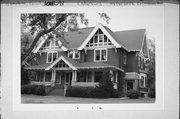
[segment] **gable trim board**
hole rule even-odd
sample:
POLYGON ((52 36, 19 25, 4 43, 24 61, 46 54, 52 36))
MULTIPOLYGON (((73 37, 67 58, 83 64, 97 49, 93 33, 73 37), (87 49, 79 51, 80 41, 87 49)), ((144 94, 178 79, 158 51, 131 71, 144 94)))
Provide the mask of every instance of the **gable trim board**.
POLYGON ((68 66, 74 70, 76 70, 78 69, 74 66, 67 60, 66 59, 64 56, 60 56, 58 59, 53 62, 50 66, 45 69, 45 70, 49 70, 54 66, 61 60, 63 60, 68 66))
POLYGON ((101 29, 103 33, 107 36, 114 45, 115 46, 118 48, 121 48, 123 46, 121 45, 115 41, 115 40, 107 31, 100 23, 96 25, 96 26, 91 32, 81 45, 79 46, 78 50, 82 50, 87 44, 94 35, 98 29, 101 29))

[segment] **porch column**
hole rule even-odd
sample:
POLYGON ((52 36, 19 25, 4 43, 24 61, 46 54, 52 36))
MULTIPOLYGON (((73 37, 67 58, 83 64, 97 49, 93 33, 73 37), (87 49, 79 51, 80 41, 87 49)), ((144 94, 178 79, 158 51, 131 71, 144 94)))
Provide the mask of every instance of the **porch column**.
POLYGON ((54 70, 54 75, 53 80, 55 83, 56 75, 56 70, 54 70))
POLYGON ((73 82, 77 81, 77 71, 73 71, 72 77, 72 81, 75 81, 73 82))
POLYGON ((77 81, 77 71, 75 70, 74 82, 75 81, 77 81))
POLYGON ((111 78, 110 76, 112 83, 113 81, 113 77, 114 79, 113 72, 110 68, 109 72, 111 76, 111 78))
POLYGON ((116 71, 116 76, 115 81, 117 84, 118 80, 118 71, 116 71))

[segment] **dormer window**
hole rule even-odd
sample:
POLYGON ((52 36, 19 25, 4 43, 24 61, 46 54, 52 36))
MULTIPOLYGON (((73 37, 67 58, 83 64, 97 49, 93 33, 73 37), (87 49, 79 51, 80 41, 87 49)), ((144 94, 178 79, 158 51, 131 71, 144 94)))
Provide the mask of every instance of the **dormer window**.
POLYGON ((54 50, 59 48, 59 46, 57 42, 52 40, 47 40, 43 45, 41 49, 42 50, 54 50))
POLYGON ((58 53, 56 52, 48 52, 47 55, 47 63, 51 63, 55 61, 58 57, 58 53))
POLYGON ((74 51, 69 51, 68 53, 68 57, 72 58, 73 59, 80 59, 80 51, 76 50, 72 50, 74 51))
POLYGON ((110 40, 109 40, 105 34, 103 34, 103 33, 99 28, 98 30, 95 34, 90 40, 87 44, 86 47, 98 47, 109 46, 113 46, 113 45, 110 40))

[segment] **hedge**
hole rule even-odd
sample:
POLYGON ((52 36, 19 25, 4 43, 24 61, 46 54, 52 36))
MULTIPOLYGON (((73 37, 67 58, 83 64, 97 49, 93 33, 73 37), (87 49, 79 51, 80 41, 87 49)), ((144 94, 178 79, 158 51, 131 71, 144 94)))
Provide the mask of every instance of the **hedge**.
POLYGON ((42 96, 46 95, 46 91, 45 88, 47 88, 43 85, 22 85, 21 88, 21 94, 29 94, 42 95, 42 96))
POLYGON ((131 99, 138 99, 140 95, 139 91, 135 90, 129 90, 127 93, 127 97, 129 97, 131 99))
POLYGON ((114 91, 110 93, 106 91, 99 87, 94 87, 96 88, 92 87, 83 87, 79 86, 77 87, 68 87, 66 91, 66 96, 71 97, 83 97, 88 98, 86 97, 91 98, 115 98, 119 97, 118 91, 114 90, 114 91))

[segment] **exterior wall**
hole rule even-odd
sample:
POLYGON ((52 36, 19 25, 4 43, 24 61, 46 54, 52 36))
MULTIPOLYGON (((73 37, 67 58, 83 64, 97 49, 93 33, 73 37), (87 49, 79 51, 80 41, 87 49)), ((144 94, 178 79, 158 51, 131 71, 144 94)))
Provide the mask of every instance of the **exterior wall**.
POLYGON ((138 63, 138 57, 136 56, 136 52, 128 52, 127 55, 127 64, 126 69, 125 67, 126 72, 139 72, 138 63))
POLYGON ((94 50, 87 50, 87 54, 85 56, 85 60, 83 61, 88 62, 94 62, 94 50))
MULTIPOLYGON (((102 61, 105 63, 106 63, 119 67, 120 61, 119 63, 120 55, 121 52, 118 51, 118 48, 116 52, 115 48, 109 48, 107 51, 107 61, 102 61)), ((94 62, 94 50, 87 50, 87 54, 85 54, 84 58, 85 58, 84 62, 94 62)), ((81 61, 83 61, 82 59, 81 61)))

